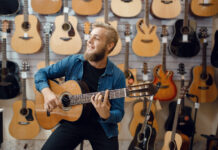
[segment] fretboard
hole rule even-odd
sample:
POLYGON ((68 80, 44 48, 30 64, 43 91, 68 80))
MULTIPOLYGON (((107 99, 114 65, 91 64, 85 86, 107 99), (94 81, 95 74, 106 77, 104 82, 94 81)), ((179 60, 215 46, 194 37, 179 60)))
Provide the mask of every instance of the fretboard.
POLYGON ((64 23, 68 23, 68 10, 69 12, 68 4, 68 0, 64 0, 64 11, 67 11, 65 12, 64 13, 64 23))
POLYGON ((26 78, 23 78, 22 81, 22 91, 23 95, 22 100, 22 108, 26 108, 26 78))
POLYGON ((50 62, 49 51, 49 34, 46 34, 45 37, 46 38, 45 41, 45 65, 48 66, 49 66, 50 62))
POLYGON ((146 0, 145 3, 145 9, 144 7, 145 11, 145 23, 147 26, 148 28, 149 24, 149 4, 148 0, 146 0))
POLYGON ((24 0, 24 8, 23 12, 24 16, 24 22, 28 22, 28 0, 24 0))
POLYGON ((186 27, 188 26, 188 11, 189 9, 188 0, 185 0, 185 10, 184 17, 183 26, 186 27))
POLYGON ((104 23, 108 23, 106 24, 110 23, 108 21, 108 0, 105 0, 104 3, 104 23))

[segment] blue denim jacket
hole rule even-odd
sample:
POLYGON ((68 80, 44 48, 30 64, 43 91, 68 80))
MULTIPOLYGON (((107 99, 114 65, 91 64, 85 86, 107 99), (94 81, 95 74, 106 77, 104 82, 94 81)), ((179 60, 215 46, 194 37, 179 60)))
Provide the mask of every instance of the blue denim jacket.
MULTIPOLYGON (((35 85, 37 90, 40 91, 44 88, 49 86, 48 85, 47 80, 49 79, 53 79, 65 76, 65 80, 82 80, 83 74, 83 64, 85 60, 84 59, 83 55, 79 54, 77 55, 72 55, 67 57, 53 65, 40 69, 35 75, 35 85)), ((117 123, 121 121, 124 115, 124 98, 121 98, 113 100, 110 101, 111 105, 110 116, 107 120, 103 120, 99 117, 98 121, 101 125, 105 132, 108 138, 115 137, 113 136, 118 136, 118 128, 117 123)), ((107 61, 107 65, 105 71, 101 76, 99 79, 98 84, 98 91, 103 91, 107 89, 111 90, 112 89, 117 89, 124 88, 125 86, 125 77, 122 71, 120 70, 108 59, 107 61)))

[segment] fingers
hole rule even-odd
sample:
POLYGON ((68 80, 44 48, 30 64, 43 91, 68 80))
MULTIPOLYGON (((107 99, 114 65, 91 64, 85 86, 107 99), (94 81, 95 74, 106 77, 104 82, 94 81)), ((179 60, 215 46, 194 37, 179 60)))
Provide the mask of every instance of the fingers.
POLYGON ((97 94, 92 96, 91 99, 91 101, 94 106, 95 107, 99 107, 102 103, 103 96, 99 93, 101 92, 97 93, 97 94))

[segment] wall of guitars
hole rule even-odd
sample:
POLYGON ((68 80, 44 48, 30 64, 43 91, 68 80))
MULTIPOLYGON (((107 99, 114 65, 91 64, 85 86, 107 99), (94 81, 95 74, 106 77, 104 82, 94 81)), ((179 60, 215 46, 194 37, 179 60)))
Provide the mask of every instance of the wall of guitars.
MULTIPOLYGON (((148 80, 155 84, 161 81, 161 86, 154 98, 154 102, 151 107, 151 115, 153 119, 147 121, 145 126, 151 126, 151 140, 145 144, 153 148, 155 142, 160 143, 156 146, 167 150, 167 143, 175 139, 177 147, 182 147, 182 149, 188 149, 198 142, 206 143, 207 136, 201 136, 201 134, 208 135, 216 133, 218 122, 218 112, 215 106, 218 104, 217 99, 217 89, 216 85, 218 62, 218 23, 217 25, 218 4, 218 0, 93 0, 89 1, 81 0, 0 0, 0 50, 0 69, 1 73, 0 82, 0 107, 4 108, 4 140, 17 139, 21 140, 30 139, 47 139, 46 130, 40 128, 41 124, 37 122, 37 107, 34 88, 33 77, 37 70, 54 63, 69 55, 83 53, 85 48, 87 39, 91 29, 91 24, 97 21, 109 23, 115 27, 119 34, 119 40, 114 50, 111 54, 110 59, 125 73, 127 86, 148 80), (185 139, 188 139, 188 145, 184 144, 185 139), (25 132, 20 126, 25 126, 25 132), (158 107, 158 102, 160 102, 160 107, 158 107), (36 106, 36 116, 34 112, 36 106), (177 99, 181 100, 179 104, 177 99), (18 126, 14 125, 19 122, 18 126), (169 136, 173 136, 170 140, 169 136)), ((126 147, 130 149, 136 145, 141 146, 139 141, 137 141, 137 134, 145 125, 145 112, 143 116, 141 111, 146 112, 149 101, 146 98, 142 99, 130 98, 126 97, 126 113, 123 120, 120 125, 120 139, 129 142, 126 147)), ((49 126, 44 128, 51 129, 49 126)))

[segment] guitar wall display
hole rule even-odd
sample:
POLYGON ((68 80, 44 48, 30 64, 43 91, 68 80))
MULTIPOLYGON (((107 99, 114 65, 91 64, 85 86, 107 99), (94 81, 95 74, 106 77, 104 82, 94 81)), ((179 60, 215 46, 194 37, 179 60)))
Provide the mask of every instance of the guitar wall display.
POLYGON ((75 16, 71 16, 67 15, 69 14, 68 0, 64 0, 64 6, 63 11, 64 15, 57 16, 55 19, 55 29, 51 36, 50 40, 50 44, 51 50, 57 54, 62 55, 67 55, 74 54, 78 53, 81 49, 82 45, 82 41, 80 36, 77 30, 77 26, 78 22, 77 18, 75 16))
POLYGON ((190 24, 190 22, 188 18, 188 14, 189 6, 188 0, 185 0, 185 8, 184 19, 180 19, 175 22, 174 29, 174 36, 170 44, 170 48, 169 50, 171 55, 178 57, 182 57, 187 58, 195 56, 199 53, 200 50, 200 46, 196 33, 194 29, 190 24))
POLYGON ((211 63, 214 67, 218 68, 218 58, 217 60, 218 56, 218 30, 216 30, 214 38, 214 44, 213 49, 211 55, 211 63))
MULTIPOLYGON (((201 27, 200 29, 199 36, 200 40, 201 38, 202 48, 202 65, 193 67, 192 71, 191 72, 192 79, 191 80, 189 90, 189 94, 191 94, 197 96, 198 98, 199 103, 213 102, 217 97, 217 88, 214 79, 215 79, 214 76, 215 74, 214 69, 212 66, 208 66, 207 63, 207 57, 206 55, 208 42, 207 44, 207 37, 209 36, 207 32, 207 28, 205 27, 201 27)), ((194 103, 196 100, 196 99, 191 97, 190 98, 194 103)))
POLYGON ((15 14, 19 11, 20 5, 20 1, 18 0, 1 0, 0 11, 0 16, 3 15, 11 15, 15 14))
POLYGON ((28 0, 24 0, 24 10, 23 15, 18 15, 16 16, 14 21, 15 25, 15 30, 13 35, 11 39, 11 45, 12 49, 21 54, 32 54, 37 52, 41 49, 42 45, 42 40, 39 33, 39 27, 40 25, 38 20, 36 16, 28 14, 28 0))
POLYGON ((10 29, 10 22, 7 20, 3 20, 2 23, 2 35, 1 50, 2 58, 0 62, 0 74, 1 72, 0 79, 0 99, 10 99, 16 97, 20 92, 20 87, 19 80, 20 82, 19 72, 19 68, 17 64, 15 62, 7 60, 7 53, 6 49, 7 45, 7 33, 9 33, 10 29))
POLYGON ((13 111, 14 113, 9 125, 9 131, 11 135, 12 136, 17 139, 22 140, 32 139, 37 136, 40 130, 40 128, 35 116, 35 105, 33 101, 29 100, 27 100, 26 93, 26 87, 27 71, 29 71, 29 66, 27 62, 23 62, 22 71, 21 70, 22 84, 22 100, 18 100, 13 103, 13 111))

